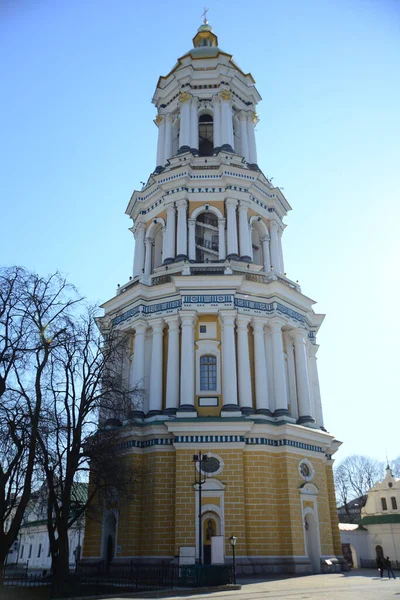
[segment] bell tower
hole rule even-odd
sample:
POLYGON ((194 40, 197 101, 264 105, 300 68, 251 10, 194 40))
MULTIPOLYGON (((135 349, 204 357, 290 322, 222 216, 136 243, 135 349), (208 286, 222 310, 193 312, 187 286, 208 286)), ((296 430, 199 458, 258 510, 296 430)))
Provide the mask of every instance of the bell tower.
MULTIPOLYGON (((258 162, 255 129, 259 96, 252 75, 241 70, 231 55, 223 50, 206 20, 193 38, 193 47, 181 56, 168 74, 160 77, 152 100, 157 112, 154 122, 159 131, 153 171, 142 189, 133 192, 126 211, 133 223, 134 247, 133 273, 129 281, 118 288, 116 295, 103 305, 105 322, 128 334, 131 342, 121 369, 128 388, 141 391, 142 404, 129 414, 101 415, 121 431, 126 457, 145 472, 133 504, 121 506, 114 560, 176 560, 181 547, 195 547, 197 560, 211 560, 209 550, 199 546, 200 532, 213 531, 224 538, 226 561, 230 555, 229 535, 235 533, 238 568, 248 572, 318 572, 323 559, 341 554, 332 475, 332 456, 339 444, 324 427, 317 367, 317 334, 324 316, 313 311, 314 302, 285 274, 283 246, 284 218, 291 207, 281 191, 265 177, 258 162), (192 453, 209 455, 209 466, 196 465, 207 481, 206 490, 201 497, 193 475, 192 453), (197 519, 200 501, 201 525, 197 519)), ((90 525, 84 549, 88 559, 102 554, 102 533, 90 525)))

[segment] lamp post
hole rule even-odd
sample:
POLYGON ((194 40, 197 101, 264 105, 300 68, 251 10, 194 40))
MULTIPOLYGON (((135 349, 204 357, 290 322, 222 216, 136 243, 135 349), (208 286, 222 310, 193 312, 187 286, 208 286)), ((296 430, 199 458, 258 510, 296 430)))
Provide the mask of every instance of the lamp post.
POLYGON ((202 464, 207 460, 208 456, 204 454, 204 456, 200 450, 199 454, 193 455, 193 461, 195 468, 195 482, 198 486, 199 493, 198 520, 198 541, 199 565, 202 565, 202 527, 201 523, 202 507, 201 505, 202 501, 201 490, 202 492, 202 484, 204 484, 205 480, 202 480, 202 464), (199 466, 199 479, 197 479, 197 473, 196 469, 197 463, 199 466))
POLYGON ((237 540, 236 536, 232 535, 229 539, 232 548, 233 562, 233 583, 236 584, 236 572, 235 553, 235 547, 237 540))

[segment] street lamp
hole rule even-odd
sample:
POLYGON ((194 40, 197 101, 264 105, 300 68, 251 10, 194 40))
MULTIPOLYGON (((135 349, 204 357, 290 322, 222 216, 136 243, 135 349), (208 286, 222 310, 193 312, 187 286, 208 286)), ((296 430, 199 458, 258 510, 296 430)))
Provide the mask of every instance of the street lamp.
POLYGON ((236 572, 235 553, 235 546, 237 541, 237 537, 233 535, 229 538, 229 540, 232 548, 233 560, 233 583, 236 584, 236 572))
POLYGON ((199 531, 198 540, 199 565, 202 565, 202 523, 201 525, 202 507, 201 505, 202 501, 202 495, 201 497, 202 486, 205 482, 205 480, 202 480, 202 464, 207 461, 208 457, 206 454, 203 455, 200 450, 199 454, 193 455, 193 462, 195 466, 195 485, 198 484, 199 495, 198 518, 198 527, 199 531), (196 469, 197 463, 199 466, 199 479, 197 479, 197 473, 196 469))

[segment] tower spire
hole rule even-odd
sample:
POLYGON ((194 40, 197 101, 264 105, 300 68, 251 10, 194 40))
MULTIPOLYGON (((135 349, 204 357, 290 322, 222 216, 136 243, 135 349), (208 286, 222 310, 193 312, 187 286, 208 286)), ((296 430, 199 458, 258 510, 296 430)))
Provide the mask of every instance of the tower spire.
POLYGON ((204 11, 201 16, 203 19, 203 23, 207 25, 208 24, 207 13, 209 10, 208 8, 204 7, 204 11))

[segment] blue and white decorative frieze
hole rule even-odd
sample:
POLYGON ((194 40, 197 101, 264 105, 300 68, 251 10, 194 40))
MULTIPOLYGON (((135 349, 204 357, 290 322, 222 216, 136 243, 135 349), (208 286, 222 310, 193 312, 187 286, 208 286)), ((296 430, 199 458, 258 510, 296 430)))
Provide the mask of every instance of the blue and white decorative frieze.
POLYGON ((297 321, 303 323, 305 323, 305 318, 304 316, 289 308, 279 303, 276 303, 277 312, 284 314, 297 321))
POLYGON ((173 444, 174 440, 171 438, 154 438, 156 439, 144 440, 131 440, 118 444, 116 447, 117 450, 123 450, 128 449, 133 447, 138 448, 145 448, 155 446, 169 446, 173 444))
POLYGON ((188 307, 193 305, 198 306, 206 305, 220 307, 233 307, 234 298, 232 294, 212 295, 183 295, 183 307, 187 308, 188 307))
POLYGON ((279 446, 288 446, 297 448, 321 453, 324 452, 323 448, 313 445, 305 443, 287 439, 281 439, 277 440, 265 438, 257 437, 252 438, 246 438, 245 441, 246 445, 267 445, 276 447, 279 446))
POLYGON ((240 298, 235 298, 234 303, 236 307, 241 308, 252 310, 260 311, 268 313, 272 313, 274 310, 274 303, 267 303, 249 300, 244 299, 240 298))
POLYGON ((157 313, 168 312, 180 309, 182 304, 181 299, 175 299, 177 300, 168 301, 151 305, 145 305, 141 304, 127 311, 116 317, 112 321, 112 325, 115 326, 140 313, 141 313, 145 316, 151 315, 157 313))
POLYGON ((237 443, 244 442, 244 437, 239 435, 183 435, 179 436, 176 436, 174 442, 177 443, 237 443))

